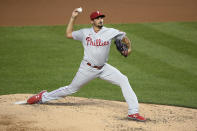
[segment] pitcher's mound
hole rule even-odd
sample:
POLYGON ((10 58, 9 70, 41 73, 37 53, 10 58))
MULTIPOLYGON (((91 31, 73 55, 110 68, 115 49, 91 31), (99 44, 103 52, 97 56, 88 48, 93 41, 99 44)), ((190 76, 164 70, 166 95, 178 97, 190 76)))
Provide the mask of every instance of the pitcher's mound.
POLYGON ((159 105, 147 104, 140 104, 140 113, 148 119, 146 122, 138 122, 127 119, 127 104, 124 102, 113 101, 93 99, 74 97, 67 97, 63 99, 51 102, 46 104, 27 105, 19 105, 13 104, 18 101, 26 100, 32 94, 16 94, 12 95, 6 95, 0 96, 0 130, 13 131, 11 130, 24 131, 65 131, 187 131, 197 131, 197 109, 192 109, 177 107, 159 105))

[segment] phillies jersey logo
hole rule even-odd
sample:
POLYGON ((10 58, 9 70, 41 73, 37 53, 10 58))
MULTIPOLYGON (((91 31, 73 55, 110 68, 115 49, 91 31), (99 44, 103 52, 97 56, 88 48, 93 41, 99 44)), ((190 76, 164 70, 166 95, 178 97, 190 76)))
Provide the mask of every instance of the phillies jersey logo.
POLYGON ((93 41, 91 37, 87 36, 89 37, 86 37, 87 47, 88 45, 95 46, 104 46, 109 45, 109 41, 102 41, 101 39, 97 39, 93 41))

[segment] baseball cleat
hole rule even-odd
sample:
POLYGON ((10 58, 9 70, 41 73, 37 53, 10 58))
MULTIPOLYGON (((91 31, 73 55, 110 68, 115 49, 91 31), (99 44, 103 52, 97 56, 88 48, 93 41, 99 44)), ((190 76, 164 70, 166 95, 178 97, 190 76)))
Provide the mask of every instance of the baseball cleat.
POLYGON ((46 90, 45 90, 43 91, 42 91, 39 93, 35 95, 30 97, 27 101, 28 104, 34 104, 39 103, 37 104, 42 103, 42 96, 44 92, 45 94, 46 90))
POLYGON ((137 120, 135 121, 145 122, 146 120, 147 119, 139 115, 139 113, 134 114, 128 115, 128 119, 137 120))

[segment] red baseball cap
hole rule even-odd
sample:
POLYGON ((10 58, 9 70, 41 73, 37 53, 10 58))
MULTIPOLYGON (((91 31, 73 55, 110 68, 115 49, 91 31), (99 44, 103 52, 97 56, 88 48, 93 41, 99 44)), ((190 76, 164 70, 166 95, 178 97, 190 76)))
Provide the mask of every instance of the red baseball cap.
POLYGON ((98 17, 105 17, 105 15, 98 11, 94 12, 92 12, 90 16, 91 21, 92 20, 98 17))

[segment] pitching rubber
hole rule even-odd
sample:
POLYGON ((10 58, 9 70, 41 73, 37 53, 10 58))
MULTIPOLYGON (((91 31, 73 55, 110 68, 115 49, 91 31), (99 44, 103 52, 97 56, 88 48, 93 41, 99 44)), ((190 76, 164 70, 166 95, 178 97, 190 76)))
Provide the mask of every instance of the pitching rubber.
POLYGON ((27 104, 27 101, 18 101, 13 104, 15 104, 19 105, 23 104, 27 104))

